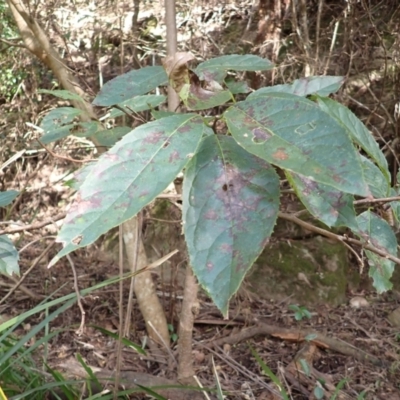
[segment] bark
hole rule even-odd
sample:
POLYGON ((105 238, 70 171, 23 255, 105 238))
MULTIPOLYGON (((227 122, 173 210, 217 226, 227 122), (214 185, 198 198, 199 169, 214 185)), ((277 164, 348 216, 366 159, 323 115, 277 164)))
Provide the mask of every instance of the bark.
MULTIPOLYGON (((155 341, 164 345, 169 346, 169 334, 166 319, 160 302, 157 296, 150 270, 137 274, 134 278, 134 288, 140 310, 145 321, 148 334, 155 341)), ((147 256, 141 239, 138 235, 137 223, 138 224, 137 218, 133 218, 123 224, 123 237, 129 264, 133 273, 144 268, 148 265, 147 256), (137 251, 137 257, 134 256, 137 251)))

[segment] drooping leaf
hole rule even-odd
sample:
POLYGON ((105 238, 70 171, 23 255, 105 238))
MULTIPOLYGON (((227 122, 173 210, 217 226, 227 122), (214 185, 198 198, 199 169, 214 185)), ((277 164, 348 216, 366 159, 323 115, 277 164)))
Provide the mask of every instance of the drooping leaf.
POLYGON ((163 61, 163 65, 165 69, 168 76, 171 87, 178 93, 180 92, 182 88, 185 84, 189 83, 190 78, 189 73, 188 63, 196 58, 191 52, 177 52, 172 55, 166 57, 163 61))
POLYGON ((231 137, 214 135, 204 139, 198 151, 186 169, 183 187, 183 214, 185 238, 187 243, 191 264, 198 279, 223 314, 227 314, 229 300, 239 287, 245 275, 264 247, 273 230, 279 208, 279 179, 274 169, 264 161, 250 154, 237 145, 231 137))
POLYGON ((383 198, 388 196, 390 191, 390 186, 387 180, 381 171, 371 160, 360 154, 359 155, 364 173, 365 180, 368 186, 370 191, 374 198, 383 198))
POLYGON ((63 243, 64 247, 52 261, 51 266, 65 255, 76 249, 92 243, 102 234, 132 217, 167 187, 185 166, 195 152, 204 130, 211 129, 204 124, 202 118, 193 114, 176 115, 142 125, 127 134, 106 153, 102 155, 90 171, 80 188, 56 240, 63 243))
POLYGON ((159 66, 152 66, 130 71, 107 82, 102 88, 92 103, 97 106, 111 106, 120 103, 133 97, 145 94, 162 85, 166 85, 168 81, 167 75, 163 67, 159 66))
POLYGON ((371 159, 375 161, 384 175, 386 180, 390 185, 390 179, 391 179, 386 158, 380 149, 377 143, 372 135, 361 121, 345 106, 329 98, 324 98, 318 97, 317 101, 321 109, 335 119, 345 130, 352 139, 369 155, 371 159))
POLYGON ((213 80, 222 83, 226 75, 226 72, 230 70, 239 71, 257 71, 273 69, 274 65, 268 60, 255 55, 226 55, 218 57, 206 61, 198 65, 194 71, 201 80, 206 79, 213 80))
POLYGON ((92 136, 92 139, 96 141, 100 146, 109 147, 113 146, 113 145, 125 135, 130 132, 131 132, 132 129, 126 126, 119 126, 121 127, 116 127, 109 129, 100 131, 96 133, 92 136))
POLYGON ((266 87, 257 90, 251 94, 250 94, 248 98, 254 97, 268 93, 277 92, 282 92, 305 97, 312 94, 316 94, 322 96, 328 96, 331 94, 336 92, 340 88, 344 81, 344 77, 340 76, 311 76, 296 80, 291 84, 284 84, 266 87))
POLYGON ((0 235, 0 273, 7 275, 11 275, 14 273, 19 275, 19 267, 18 263, 19 259, 19 255, 17 250, 10 239, 5 235, 0 235))
POLYGON ((298 197, 312 215, 330 227, 346 226, 352 229, 358 229, 356 219, 356 215, 353 204, 354 199, 352 195, 340 191, 330 186, 319 183, 304 176, 286 171, 286 175, 291 185, 294 189, 298 197))
POLYGON ((0 192, 0 207, 4 207, 12 203, 17 196, 19 195, 19 191, 13 190, 7 190, 9 191, 4 191, 0 192))
POLYGON ((65 90, 54 90, 40 89, 39 88, 38 93, 50 94, 62 99, 67 100, 83 101, 83 100, 78 94, 70 92, 71 91, 65 90))
MULTIPOLYGON (((167 96, 161 95, 145 95, 139 96, 127 100, 117 105, 121 108, 129 115, 133 112, 139 112, 152 109, 156 107, 165 102, 167 96)), ((113 108, 109 113, 108 118, 115 118, 119 116, 124 115, 124 112, 117 108, 113 108)))
MULTIPOLYGON (((387 222, 372 212, 368 210, 357 217, 359 228, 359 232, 353 232, 357 234, 363 239, 370 242, 375 247, 388 253, 389 254, 397 257, 397 241, 393 231, 387 222)), ((370 266, 369 275, 373 280, 373 284, 378 293, 382 293, 392 288, 392 284, 390 280, 394 270, 394 262, 373 252, 365 250, 370 266)))
POLYGON ((357 153, 345 130, 314 103, 305 98, 284 93, 271 93, 267 95, 261 95, 239 103, 229 108, 224 114, 229 130, 237 142, 248 151, 269 162, 291 172, 297 173, 317 182, 330 186, 344 192, 367 197, 370 193, 363 177, 363 173, 357 153))
POLYGON ((201 84, 199 80, 198 82, 185 85, 180 92, 180 96, 184 103, 188 109, 193 110, 201 110, 208 109, 222 105, 226 103, 232 99, 232 95, 230 91, 221 89, 223 88, 220 85, 214 81, 215 82, 209 82, 205 85, 201 84))

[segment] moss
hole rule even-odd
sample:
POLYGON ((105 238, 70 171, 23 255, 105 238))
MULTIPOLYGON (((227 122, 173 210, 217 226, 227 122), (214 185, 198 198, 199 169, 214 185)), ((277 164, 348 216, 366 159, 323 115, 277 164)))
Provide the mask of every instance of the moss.
POLYGON ((304 305, 312 305, 323 303, 338 305, 346 300, 345 293, 349 280, 353 282, 356 278, 348 265, 346 248, 339 243, 332 242, 322 237, 316 237, 311 239, 295 241, 281 241, 267 247, 257 261, 248 279, 254 290, 262 297, 276 299, 282 299, 292 295, 291 301, 304 305))

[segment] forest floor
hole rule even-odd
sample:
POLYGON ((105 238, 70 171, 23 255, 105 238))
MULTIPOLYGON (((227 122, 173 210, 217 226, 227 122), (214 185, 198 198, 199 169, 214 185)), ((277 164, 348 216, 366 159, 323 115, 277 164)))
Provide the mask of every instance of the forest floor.
MULTIPOLYGON (((263 372, 255 357, 255 352, 274 374, 292 399, 400 399, 400 332, 389 323, 387 316, 400 304, 400 293, 393 291, 380 296, 373 292, 349 293, 349 303, 334 308, 327 306, 307 307, 310 316, 297 321, 294 312, 290 310, 291 297, 279 302, 261 300, 246 288, 231 301, 229 319, 225 320, 206 295, 201 292, 199 313, 196 318, 193 342, 193 356, 196 375, 204 388, 216 388, 216 374, 228 399, 278 399, 277 393, 278 387, 263 372), (326 397, 317 397, 316 387, 321 387, 326 397), (363 300, 353 306, 356 295, 363 300)), ((55 369, 67 370, 70 375, 76 364, 76 357, 79 353, 90 367, 113 372, 116 367, 116 342, 96 327, 117 333, 119 324, 119 283, 95 291, 83 297, 82 302, 86 314, 83 334, 76 333, 81 322, 81 311, 76 303, 50 323, 50 332, 61 331, 49 342, 47 362, 55 369)), ((28 275, 22 284, 0 308, 3 320, 20 314, 31 309, 46 297, 55 298, 75 292, 72 268, 65 258, 48 270, 48 260, 56 253, 56 244, 28 275)), ((118 274, 118 262, 114 261, 99 247, 93 245, 71 254, 71 259, 77 272, 79 289, 87 288, 118 274)), ((122 370, 130 370, 132 374, 143 373, 173 379, 175 375, 174 359, 178 355, 174 344, 170 352, 160 358, 159 350, 145 347, 146 355, 142 356, 127 346, 122 351, 122 370)), ((163 282, 163 274, 153 272, 159 295, 172 328, 171 336, 176 333, 181 301, 182 289, 177 282, 173 284, 163 282)), ((31 231, 20 240, 36 244, 21 253, 21 275, 45 250, 45 242, 52 224, 45 228, 31 231)), ((146 331, 140 312, 135 307, 132 320, 130 340, 140 346, 145 343, 146 331)), ((43 319, 43 315, 36 315, 29 318, 15 333, 23 335, 43 319)), ((50 222, 56 205, 51 199, 59 199, 59 194, 49 193, 49 199, 43 217, 50 222)), ((8 293, 15 283, 5 277, 1 287, 0 298, 8 293)), ((129 291, 129 278, 124 283, 124 302, 126 307, 129 291)), ((24 204, 31 210, 36 205, 24 204)), ((216 399, 215 394, 209 393, 209 398, 216 399)), ((136 399, 145 398, 135 394, 136 399)), ((39 340, 38 335, 31 340, 39 340)))
MULTIPOLYGON (((205 293, 200 293, 200 309, 195 321, 193 352, 196 374, 203 387, 214 389, 218 378, 227 399, 259 400, 278 400, 279 384, 288 393, 290 399, 305 400, 321 398, 332 399, 369 399, 400 400, 400 329, 391 325, 387 317, 400 306, 400 293, 395 290, 380 296, 373 292, 348 293, 348 303, 334 308, 322 305, 306 308, 311 315, 298 321, 289 306, 293 303, 289 292, 286 300, 279 302, 262 300, 248 288, 233 298, 230 305, 229 319, 225 321, 205 293), (263 372, 257 355, 276 377, 278 384, 263 372), (359 307, 354 307, 355 297, 361 298, 359 307)), ((46 298, 54 299, 74 292, 74 280, 71 265, 65 257, 49 270, 46 266, 61 246, 53 243, 72 193, 63 183, 64 178, 78 166, 65 159, 55 159, 43 149, 31 150, 25 122, 38 123, 43 115, 55 105, 51 96, 38 97, 37 88, 54 88, 51 76, 24 53, 20 62, 30 75, 24 94, 3 105, 5 111, 0 114, 0 134, 8 139, 0 154, 4 162, 20 150, 30 148, 20 164, 12 166, 0 176, 4 189, 19 189, 22 194, 7 212, 5 229, 24 227, 21 232, 9 235, 20 251, 21 276, 28 274, 15 292, 16 279, 5 276, 0 283, 0 299, 10 296, 0 303, 1 322, 30 310, 46 298), (33 270, 27 272, 38 257, 42 257, 33 270)), ((386 141, 379 137, 381 147, 385 147, 394 137, 395 124, 388 123, 389 117, 378 115, 383 110, 390 116, 398 97, 394 94, 399 82, 394 69, 388 74, 388 62, 383 73, 367 76, 373 56, 366 50, 379 48, 380 44, 377 26, 381 26, 382 20, 372 24, 372 18, 384 18, 383 7, 380 3, 377 14, 359 13, 347 42, 336 46, 335 51, 315 59, 314 73, 348 76, 357 75, 358 80, 346 89, 353 97, 345 98, 344 103, 353 106, 353 111, 372 125, 378 120, 377 129, 368 125, 369 130, 382 134, 386 141), (366 75, 368 84, 360 84, 360 71, 366 75), (360 63, 355 66, 351 64, 357 57, 360 63)), ((211 10, 181 13, 178 30, 192 37, 191 42, 183 35, 178 42, 188 46, 200 58, 241 51, 257 54, 266 49, 281 63, 274 82, 287 82, 302 76, 305 61, 312 62, 302 52, 304 48, 290 31, 290 9, 286 10, 279 54, 263 44, 274 43, 264 36, 257 48, 253 44, 257 35, 257 24, 247 24, 252 17, 250 2, 226 2, 221 3, 241 3, 242 10, 235 6, 225 13, 219 3, 211 10)), ((81 311, 76 303, 50 323, 50 332, 60 331, 49 343, 47 361, 50 367, 70 372, 79 353, 90 367, 113 372, 116 367, 116 342, 97 327, 116 333, 119 326, 119 283, 92 292, 82 297, 85 319, 82 335, 77 333, 82 320, 81 311)), ((142 356, 127 346, 122 351, 122 370, 173 379, 175 375, 176 344, 161 359, 158 349, 149 348, 143 319, 136 306, 132 317, 130 341, 145 347, 146 355, 142 356)), ((118 274, 118 262, 98 243, 71 254, 71 260, 78 275, 79 290, 88 288, 118 274)), ((158 292, 171 327, 171 338, 177 333, 182 293, 179 282, 164 281, 164 273, 154 271, 158 292)), ((87 57, 76 58, 70 63, 94 94, 100 79, 97 75, 101 62, 87 57)), ((319 37, 326 49, 330 49, 334 18, 340 19, 343 11, 340 2, 332 2, 322 21, 319 37)), ((67 139, 55 150, 67 157, 86 159, 91 157, 92 148, 81 141, 67 139)), ((116 66, 122 46, 108 44, 101 60, 106 64, 101 79, 107 80, 121 72, 116 66)), ((154 53, 145 46, 159 47, 159 37, 164 35, 164 25, 159 23, 157 32, 143 40, 139 61, 146 65, 154 53)), ((44 313, 31 316, 14 332, 19 336, 28 332, 45 317, 44 313)), ((129 40, 125 46, 125 56, 132 55, 123 67, 130 70, 137 57, 136 47, 129 40)), ((85 51, 85 41, 92 37, 86 31, 74 38, 77 51, 85 51)), ((398 13, 398 1, 387 1, 387 15, 398 13)), ((129 279, 124 282, 124 308, 129 294, 129 279)), ((315 20, 316 12, 309 12, 310 28, 318 25, 315 20)), ((399 26, 394 17, 385 26, 385 32, 390 32, 389 24, 399 26)), ((27 347, 41 338, 36 334, 27 347)), ((209 399, 217 399, 215 393, 210 392, 209 399)), ((72 10, 71 15, 78 20, 79 15, 72 10)), ((105 24, 104 33, 113 32, 105 24)), ((58 45, 62 48, 65 41, 59 40, 58 45)), ((71 19, 70 27, 77 22, 71 19)), ((109 42, 114 39, 104 35, 109 42)))

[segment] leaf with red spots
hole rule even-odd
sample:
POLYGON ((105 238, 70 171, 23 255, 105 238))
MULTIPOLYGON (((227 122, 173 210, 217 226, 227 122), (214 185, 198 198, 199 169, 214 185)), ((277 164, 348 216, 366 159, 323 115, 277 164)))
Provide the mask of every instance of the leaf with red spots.
POLYGON ((185 105, 191 110, 200 110, 209 109, 226 103, 232 99, 232 95, 230 91, 224 89, 218 82, 208 79, 200 80, 195 73, 191 72, 190 75, 190 82, 184 85, 183 86, 179 94, 185 105))
POLYGON ((286 175, 291 185, 295 190, 298 197, 312 215, 330 227, 334 227, 345 226, 351 229, 358 229, 355 210, 353 205, 354 197, 351 195, 338 190, 330 186, 313 181, 304 176, 292 173, 286 171, 286 175))
POLYGON ((329 98, 324 98, 318 97, 318 104, 321 109, 337 121, 345 130, 351 139, 361 147, 378 166, 382 172, 387 183, 390 185, 391 177, 388 167, 386 157, 380 149, 378 144, 371 133, 362 122, 362 121, 355 116, 347 107, 329 98))
POLYGON ((238 289, 245 275, 263 249, 273 230, 279 208, 279 179, 274 169, 269 164, 239 147, 231 137, 212 135, 203 140, 197 153, 193 158, 187 168, 183 185, 183 208, 184 230, 192 267, 199 281, 225 316, 227 313, 229 299, 238 289))
POLYGON ((159 86, 167 84, 168 78, 164 68, 160 66, 152 66, 130 71, 107 82, 102 88, 92 103, 97 106, 112 106, 134 97, 148 93, 159 86))
POLYGON ((236 141, 246 150, 283 169, 305 176, 309 179, 332 187, 340 191, 367 197, 370 193, 368 187, 363 178, 363 172, 358 155, 344 128, 334 119, 321 110, 316 104, 305 98, 285 93, 270 93, 241 102, 229 108, 224 114, 229 129, 236 141))
POLYGON ((64 243, 64 247, 52 261, 51 265, 70 252, 92 243, 102 234, 127 220, 135 215, 167 187, 185 166, 195 152, 202 136, 209 128, 203 122, 202 118, 194 114, 176 115, 155 121, 138 127, 126 135, 106 153, 101 156, 96 164, 92 166, 80 187, 75 200, 70 209, 56 241, 64 243))

